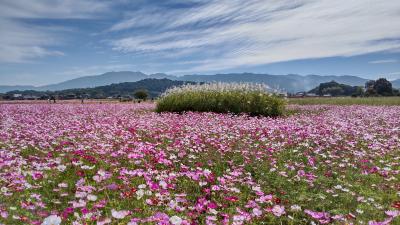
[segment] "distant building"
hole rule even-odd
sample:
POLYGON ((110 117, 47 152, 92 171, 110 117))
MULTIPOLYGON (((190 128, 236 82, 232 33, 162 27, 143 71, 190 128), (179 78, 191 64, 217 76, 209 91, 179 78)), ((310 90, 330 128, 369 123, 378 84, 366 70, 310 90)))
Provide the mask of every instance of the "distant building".
POLYGON ((314 93, 306 93, 306 97, 317 97, 318 95, 314 93))
POLYGON ((40 97, 32 95, 26 95, 22 97, 24 98, 22 99, 27 100, 38 100, 40 97))
POLYGON ((278 96, 283 97, 288 97, 288 93, 284 92, 282 92, 278 94, 278 96))

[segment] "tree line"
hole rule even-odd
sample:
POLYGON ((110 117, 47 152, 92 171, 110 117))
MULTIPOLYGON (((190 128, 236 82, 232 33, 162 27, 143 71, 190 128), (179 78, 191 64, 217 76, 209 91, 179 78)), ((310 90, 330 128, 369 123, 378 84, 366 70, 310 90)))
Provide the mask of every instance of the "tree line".
POLYGON ((334 96, 347 96, 360 97, 365 96, 363 97, 374 96, 400 96, 399 90, 393 88, 391 82, 384 78, 380 78, 376 80, 371 80, 366 82, 364 87, 360 86, 352 86, 344 84, 337 83, 336 81, 332 81, 324 83, 322 83, 318 86, 308 92, 321 96, 327 95, 334 96))

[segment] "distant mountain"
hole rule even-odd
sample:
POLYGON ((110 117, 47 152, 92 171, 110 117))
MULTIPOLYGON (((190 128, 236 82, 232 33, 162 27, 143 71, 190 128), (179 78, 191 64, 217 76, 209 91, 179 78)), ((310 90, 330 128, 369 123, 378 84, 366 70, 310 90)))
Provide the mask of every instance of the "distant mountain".
POLYGON ((145 79, 150 78, 160 79, 165 78, 175 79, 177 77, 159 73, 155 74, 147 75, 141 72, 121 71, 119 72, 109 72, 99 75, 85 76, 69 80, 55 84, 48 85, 36 87, 34 86, 0 86, 0 93, 5 93, 14 90, 18 90, 22 91, 26 90, 47 91, 63 90, 67 89, 80 88, 88 88, 101 86, 119 83, 126 82, 134 82, 145 79))
MULTIPOLYGON (((304 76, 295 74, 283 75, 258 74, 250 73, 235 73, 227 74, 205 75, 196 75, 174 76, 161 73, 147 75, 140 72, 122 71, 120 72, 110 72, 99 75, 81 77, 56 84, 37 87, 31 86, 0 86, 0 93, 4 93, 11 90, 33 90, 44 91, 48 90, 52 91, 57 90, 62 90, 76 88, 82 88, 95 87, 126 82, 133 82, 150 78, 161 79, 166 78, 172 80, 203 82, 210 82, 214 81, 223 82, 251 82, 264 83, 273 88, 279 89, 290 92, 307 91, 317 86, 321 83, 329 82, 333 80, 339 83, 354 86, 363 86, 368 79, 348 75, 338 76, 329 75, 325 76, 319 75, 308 75, 304 76)), ((400 79, 392 82, 394 88, 400 88, 400 79)))
POLYGON ((122 72, 110 72, 99 75, 91 76, 86 76, 70 80, 56 84, 43 86, 38 88, 38 90, 46 91, 47 90, 53 91, 56 90, 62 90, 76 88, 87 88, 107 85, 115 83, 130 82, 134 82, 145 79, 150 78, 155 78, 159 79, 168 77, 167 75, 161 74, 147 75, 141 72, 120 71, 122 72))
POLYGON ((91 88, 86 88, 68 89, 57 91, 39 91, 35 90, 15 91, 11 91, 5 94, 5 98, 11 98, 12 100, 14 94, 21 94, 23 99, 24 96, 37 96, 35 97, 46 99, 50 96, 57 96, 61 99, 65 99, 80 98, 81 96, 85 96, 89 98, 102 98, 122 96, 132 96, 134 92, 141 89, 145 89, 148 91, 149 97, 157 97, 167 89, 176 86, 180 86, 187 83, 192 83, 194 82, 181 81, 165 79, 160 79, 149 78, 134 82, 125 82, 121 83, 102 86, 91 88))
POLYGON ((146 89, 148 92, 150 97, 156 97, 158 96, 168 89, 175 86, 180 86, 185 84, 189 82, 184 81, 170 80, 165 78, 161 79, 149 78, 134 82, 126 82, 97 87, 93 88, 79 89, 73 89, 58 91, 56 92, 63 93, 76 93, 77 95, 86 94, 90 95, 91 97, 98 98, 114 96, 114 97, 119 95, 122 96, 126 95, 130 96, 136 91, 142 89, 146 89))
POLYGON ((26 86, 20 85, 10 86, 4 85, 0 85, 0 93, 4 93, 15 90, 25 90, 34 89, 37 87, 33 86, 26 86))

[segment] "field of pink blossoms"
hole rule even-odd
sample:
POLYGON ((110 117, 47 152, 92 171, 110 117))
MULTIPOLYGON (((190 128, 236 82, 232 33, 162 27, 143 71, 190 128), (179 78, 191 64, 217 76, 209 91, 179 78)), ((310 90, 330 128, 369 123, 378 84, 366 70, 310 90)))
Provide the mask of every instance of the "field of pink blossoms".
POLYGON ((0 224, 164 224, 371 224, 400 224, 400 106, 289 106, 299 112, 290 116, 275 119, 225 115, 209 113, 159 114, 150 111, 155 107, 151 104, 0 104, 0 224))

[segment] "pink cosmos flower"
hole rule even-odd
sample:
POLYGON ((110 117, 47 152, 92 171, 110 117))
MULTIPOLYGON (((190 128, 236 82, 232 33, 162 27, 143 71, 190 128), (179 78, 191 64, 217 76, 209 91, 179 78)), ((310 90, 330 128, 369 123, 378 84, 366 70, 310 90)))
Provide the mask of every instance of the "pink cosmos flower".
POLYGON ((103 225, 111 223, 111 219, 109 218, 104 218, 106 219, 97 221, 96 225, 103 225))
POLYGON ((369 220, 368 225, 387 225, 391 223, 392 219, 393 218, 388 218, 390 219, 385 219, 387 220, 380 222, 374 221, 370 221, 369 220))
POLYGON ((1 217, 5 219, 6 218, 7 218, 9 214, 8 213, 7 211, 1 211, 0 214, 1 217))
POLYGON ((257 217, 261 216, 262 215, 262 211, 258 208, 253 208, 252 212, 254 216, 255 215, 257 217))
POLYGON ((394 210, 390 211, 386 211, 385 214, 393 218, 399 216, 400 216, 400 211, 398 210, 394 210))
POLYGON ((240 199, 238 197, 234 196, 227 196, 229 197, 225 197, 224 199, 231 202, 236 202, 240 199))
POLYGON ((33 172, 32 178, 35 180, 43 179, 43 174, 39 172, 35 172, 34 174, 33 172))
POLYGON ((309 215, 313 218, 317 220, 322 224, 326 224, 330 222, 330 214, 325 212, 317 212, 309 210, 304 210, 305 213, 309 215))
POLYGON ((279 217, 285 214, 285 208, 284 206, 276 205, 272 208, 272 212, 275 216, 279 217))
POLYGON ((305 176, 306 174, 304 170, 299 170, 297 173, 298 176, 301 177, 305 176))
POLYGON ((216 203, 212 201, 208 203, 207 207, 212 209, 216 209, 218 207, 216 203))

